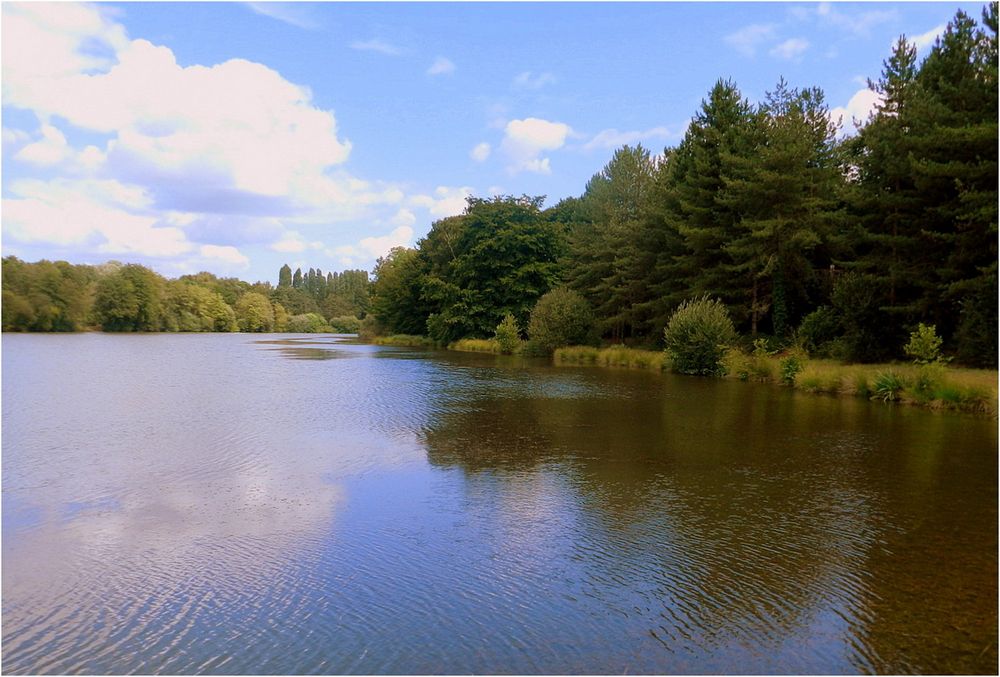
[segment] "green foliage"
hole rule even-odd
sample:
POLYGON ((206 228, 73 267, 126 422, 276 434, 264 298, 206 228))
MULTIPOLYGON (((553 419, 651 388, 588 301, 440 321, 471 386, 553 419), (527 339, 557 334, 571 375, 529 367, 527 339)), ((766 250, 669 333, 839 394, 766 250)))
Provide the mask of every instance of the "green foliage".
POLYGON ((828 356, 830 351, 831 343, 836 340, 842 331, 840 318, 832 307, 823 305, 804 317, 796 333, 798 344, 811 355, 828 356))
POLYGON ((721 362, 725 349, 735 341, 736 334, 726 308, 719 300, 704 298, 686 301, 680 305, 671 318, 665 330, 666 350, 672 361, 672 368, 679 373, 705 375, 723 375, 724 371, 721 362))
POLYGON ((11 256, 3 259, 3 274, 2 323, 4 331, 78 331, 87 326, 93 302, 94 286, 97 275, 96 270, 88 266, 77 266, 61 261, 56 262, 42 261, 30 264, 11 256))
POLYGON ((352 334, 358 333, 361 325, 361 320, 352 315, 347 315, 343 316, 330 318, 329 324, 333 332, 337 333, 352 334))
POLYGON ((375 280, 372 286, 371 310, 391 333, 416 334, 425 331, 427 324, 427 313, 422 296, 423 263, 418 250, 399 247, 395 247, 386 256, 378 259, 375 268, 375 280))
POLYGON ((582 295, 565 287, 561 287, 548 292, 539 299, 531 313, 528 334, 532 342, 542 351, 550 353, 557 348, 570 345, 586 344, 594 342, 594 316, 590 305, 582 295))
POLYGON ((892 353, 892 345, 899 345, 887 335, 887 327, 892 325, 880 308, 885 299, 876 278, 858 273, 846 273, 835 284, 831 300, 834 308, 841 321, 843 335, 841 339, 845 359, 854 362, 874 362, 884 359, 892 353))
POLYGON ((162 329, 163 301, 165 280, 154 272, 140 265, 128 264, 99 280, 96 287, 94 306, 94 317, 105 331, 143 332, 158 331, 162 329))
POLYGON ((294 315, 288 318, 286 331, 290 333, 324 333, 334 331, 321 315, 314 313, 308 313, 306 314, 294 315))
POLYGON ((904 347, 905 354, 912 358, 915 364, 928 364, 942 361, 941 348, 943 340, 936 335, 936 326, 920 323, 916 331, 910 334, 909 341, 904 347))
POLYGON ((239 330, 243 332, 273 332, 275 320, 273 306, 265 295, 254 292, 247 292, 237 301, 235 309, 239 330))
POLYGON ((881 399, 886 402, 898 400, 901 392, 906 387, 906 383, 904 379, 894 371, 885 371, 876 374, 873 383, 874 397, 881 399))
POLYGON ((496 326, 495 330, 494 339, 502 354, 513 354, 519 350, 521 343, 519 327, 513 314, 509 313, 504 316, 502 321, 496 326))
POLYGON ((398 334, 387 336, 380 336, 373 338, 376 345, 406 347, 435 347, 437 344, 431 339, 425 336, 413 335, 403 335, 398 334))
POLYGON ((803 369, 802 359, 797 354, 790 354, 780 360, 779 364, 780 382, 785 385, 794 385, 796 377, 803 369))

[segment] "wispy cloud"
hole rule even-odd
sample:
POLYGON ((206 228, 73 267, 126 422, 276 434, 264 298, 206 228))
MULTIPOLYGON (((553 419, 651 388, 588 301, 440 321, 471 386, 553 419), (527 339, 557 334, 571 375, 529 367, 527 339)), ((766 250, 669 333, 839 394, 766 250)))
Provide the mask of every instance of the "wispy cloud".
POLYGON ((915 45, 918 51, 921 51, 928 48, 933 45, 937 38, 945 32, 946 28, 946 24, 941 24, 920 35, 913 37, 909 41, 915 45))
POLYGON ((259 2, 247 2, 247 6, 255 13, 272 18, 302 29, 313 30, 319 28, 319 24, 309 15, 309 5, 305 3, 259 2))
POLYGON ((456 68, 455 64, 451 60, 439 55, 426 72, 429 76, 445 75, 452 74, 456 68))
POLYGON ((622 131, 612 128, 602 130, 583 146, 584 150, 589 151, 597 149, 609 149, 616 148, 627 144, 631 145, 656 139, 678 138, 682 136, 683 130, 679 133, 674 132, 663 126, 659 126, 646 130, 622 131))
POLYGON ((548 85, 556 82, 555 76, 549 72, 544 72, 536 74, 530 71, 519 73, 513 80, 512 86, 517 89, 522 89, 537 90, 548 85))
POLYGON ((775 35, 775 24, 753 24, 745 27, 728 35, 724 39, 725 42, 742 54, 746 56, 751 56, 755 55, 758 48, 764 43, 772 39, 775 35))
POLYGON ((355 41, 349 46, 353 49, 363 51, 372 51, 391 56, 397 56, 402 54, 402 50, 396 46, 376 38, 365 41, 355 41))
POLYGON ((792 60, 801 56, 809 48, 809 42, 802 38, 790 38, 772 48, 768 53, 772 56, 787 60, 792 60))
POLYGON ((895 10, 870 10, 859 12, 849 11, 845 12, 828 2, 823 2, 816 6, 815 12, 821 23, 839 28, 858 37, 867 37, 874 26, 894 20, 899 16, 895 10))
POLYGON ((491 145, 485 141, 476 145, 470 152, 470 157, 477 162, 484 162, 491 155, 491 145))

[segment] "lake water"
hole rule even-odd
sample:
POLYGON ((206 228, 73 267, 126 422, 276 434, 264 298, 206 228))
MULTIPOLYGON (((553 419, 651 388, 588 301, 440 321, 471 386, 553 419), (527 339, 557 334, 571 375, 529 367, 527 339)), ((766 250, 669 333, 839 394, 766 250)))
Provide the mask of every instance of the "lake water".
POLYGON ((358 345, 325 336, 177 335, 4 335, 2 339, 2 668, 5 673, 859 673, 997 673, 997 428, 994 420, 802 394, 769 386, 606 369, 560 368, 509 358, 358 345))

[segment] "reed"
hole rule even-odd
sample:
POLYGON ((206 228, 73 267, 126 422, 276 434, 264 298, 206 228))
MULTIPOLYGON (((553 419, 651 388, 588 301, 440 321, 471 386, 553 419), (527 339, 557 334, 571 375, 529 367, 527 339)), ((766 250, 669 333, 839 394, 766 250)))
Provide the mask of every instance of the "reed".
POLYGON ((558 349, 554 352, 553 358, 555 365, 574 365, 597 366, 661 371, 666 368, 667 359, 665 353, 661 351, 652 351, 630 348, 623 346, 614 346, 603 349, 586 346, 572 346, 558 349))
POLYGON ((494 339, 475 339, 468 338, 455 341, 448 345, 448 350, 464 352, 475 352, 501 354, 501 349, 499 343, 494 339))
POLYGON ((433 347, 437 344, 431 339, 425 336, 413 335, 398 334, 394 335, 374 337, 373 341, 375 345, 406 347, 433 347))

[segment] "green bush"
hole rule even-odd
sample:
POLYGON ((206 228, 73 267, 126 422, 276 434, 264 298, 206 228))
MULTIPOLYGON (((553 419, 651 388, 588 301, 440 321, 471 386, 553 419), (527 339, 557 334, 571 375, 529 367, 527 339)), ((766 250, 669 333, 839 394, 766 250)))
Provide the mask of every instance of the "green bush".
POLYGON ((893 324, 881 309, 886 302, 884 290, 874 277, 851 272, 844 275, 834 285, 831 301, 842 324, 843 336, 837 341, 842 352, 839 356, 851 362, 877 362, 891 356, 894 347, 899 345, 899 338, 890 334, 893 324))
POLYGON ((361 321, 356 316, 350 315, 341 316, 330 318, 329 324, 333 331, 337 333, 342 333, 351 334, 358 333, 361 326, 361 321))
POLYGON ((287 331, 291 333, 313 333, 330 332, 331 328, 321 316, 315 313, 307 313, 291 316, 288 320, 287 331))
POLYGON ((797 374, 802 371, 803 367, 802 362, 798 356, 794 354, 790 354, 779 361, 780 380, 783 385, 794 385, 797 374))
POLYGON ((519 349, 521 341, 519 329, 515 318, 511 313, 507 313, 501 322, 497 325, 494 338, 496 341, 502 354, 513 354, 519 349))
POLYGON ((671 359, 674 370, 680 373, 700 375, 723 375, 725 371, 721 362, 726 348, 736 340, 736 333, 726 307, 718 300, 705 298, 689 300, 681 304, 671 317, 664 331, 666 350, 671 359))
POLYGON ((909 341, 904 347, 905 354, 913 358, 915 364, 929 364, 941 361, 941 354, 940 350, 943 340, 936 333, 936 326, 920 323, 916 331, 910 334, 909 341))
POLYGON ((831 343, 838 337, 842 330, 840 320, 835 310, 829 306, 821 306, 803 318, 796 335, 799 345, 811 355, 826 356, 830 355, 831 343))
POLYGON ((589 303, 577 292, 564 288, 558 288, 548 292, 539 299, 531 313, 528 330, 528 334, 533 344, 542 350, 550 353, 557 348, 572 345, 581 345, 593 343, 594 337, 594 316, 589 303))

